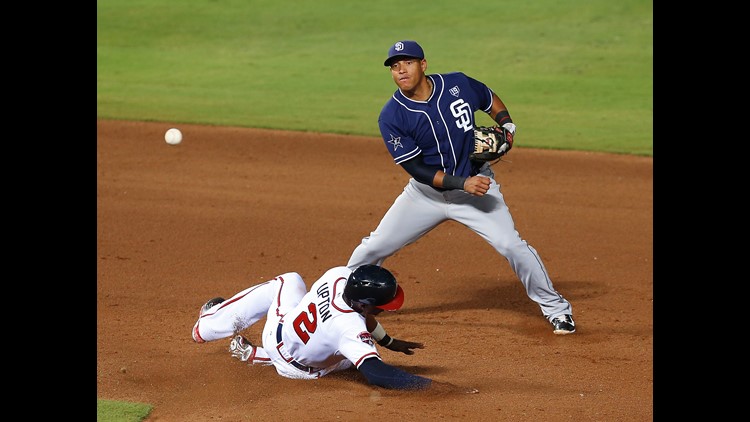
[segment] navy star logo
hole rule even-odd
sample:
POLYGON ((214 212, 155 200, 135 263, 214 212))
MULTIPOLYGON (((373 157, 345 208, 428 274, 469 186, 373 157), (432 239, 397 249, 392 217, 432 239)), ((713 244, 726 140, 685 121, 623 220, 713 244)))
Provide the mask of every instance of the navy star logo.
POLYGON ((391 140, 387 142, 391 144, 394 146, 394 151, 396 151, 399 147, 403 147, 402 143, 401 145, 400 137, 394 137, 391 133, 391 140))

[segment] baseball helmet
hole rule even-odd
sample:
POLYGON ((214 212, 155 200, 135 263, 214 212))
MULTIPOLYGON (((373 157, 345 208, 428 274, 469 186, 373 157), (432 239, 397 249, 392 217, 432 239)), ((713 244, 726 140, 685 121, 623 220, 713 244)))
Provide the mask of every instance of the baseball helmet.
POLYGON ((359 267, 352 272, 348 278, 344 291, 344 296, 351 301, 374 306, 381 309, 390 311, 399 309, 403 305, 404 297, 404 291, 398 284, 391 272, 386 269, 376 265, 367 264, 359 267))

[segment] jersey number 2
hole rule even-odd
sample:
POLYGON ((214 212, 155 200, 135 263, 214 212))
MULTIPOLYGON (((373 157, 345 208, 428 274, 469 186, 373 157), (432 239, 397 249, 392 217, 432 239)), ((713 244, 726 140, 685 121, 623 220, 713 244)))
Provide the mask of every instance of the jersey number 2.
POLYGON ((310 338, 310 333, 314 333, 316 331, 318 322, 317 319, 317 309, 315 303, 309 303, 308 308, 309 314, 305 312, 300 313, 293 321, 294 329, 297 334, 303 343, 307 344, 310 338))

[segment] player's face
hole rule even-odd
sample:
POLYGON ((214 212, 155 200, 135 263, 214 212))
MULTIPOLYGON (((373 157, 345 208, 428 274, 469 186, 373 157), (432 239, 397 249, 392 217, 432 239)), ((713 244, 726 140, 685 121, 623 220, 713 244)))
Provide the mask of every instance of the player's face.
POLYGON ((423 81, 426 62, 424 59, 410 58, 404 58, 404 59, 392 62, 390 68, 393 80, 402 91, 412 91, 423 81))
POLYGON ((383 309, 375 307, 376 306, 364 304, 360 304, 361 306, 361 313, 359 310, 355 309, 363 315, 377 315, 384 311, 383 310, 383 309))

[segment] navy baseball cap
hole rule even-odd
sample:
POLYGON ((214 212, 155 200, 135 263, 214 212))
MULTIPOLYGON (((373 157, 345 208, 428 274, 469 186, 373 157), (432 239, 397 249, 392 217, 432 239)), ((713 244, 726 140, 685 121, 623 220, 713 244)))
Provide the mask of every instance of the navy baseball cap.
POLYGON ((391 59, 398 56, 413 57, 421 59, 424 59, 424 53, 422 47, 415 41, 407 40, 399 41, 390 47, 388 53, 388 58, 384 61, 384 66, 390 66, 391 59))

